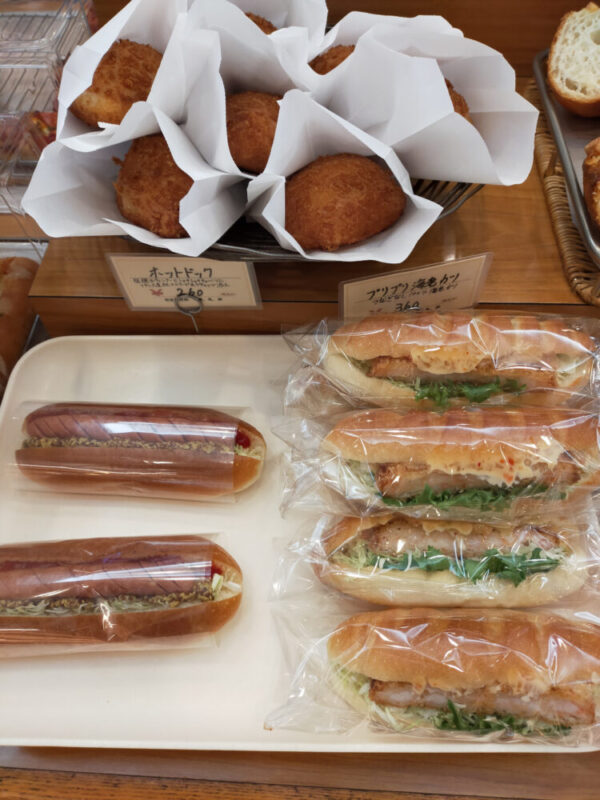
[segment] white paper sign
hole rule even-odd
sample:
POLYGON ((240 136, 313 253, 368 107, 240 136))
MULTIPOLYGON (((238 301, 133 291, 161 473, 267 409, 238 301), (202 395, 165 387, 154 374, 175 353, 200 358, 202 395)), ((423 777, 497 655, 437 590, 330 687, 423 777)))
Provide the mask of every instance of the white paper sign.
POLYGON ((426 266, 414 269, 407 269, 349 281, 341 282, 339 288, 340 317, 346 320, 377 314, 413 310, 438 310, 445 311, 476 306, 477 302, 493 257, 490 252, 474 256, 426 266))
POLYGON ((204 309, 209 310, 232 308, 245 309, 262 307, 253 264, 246 262, 217 261, 205 258, 184 258, 172 256, 150 255, 133 256, 129 255, 108 254, 109 263, 129 308, 135 311, 170 311, 179 310, 185 313, 197 313, 204 309))

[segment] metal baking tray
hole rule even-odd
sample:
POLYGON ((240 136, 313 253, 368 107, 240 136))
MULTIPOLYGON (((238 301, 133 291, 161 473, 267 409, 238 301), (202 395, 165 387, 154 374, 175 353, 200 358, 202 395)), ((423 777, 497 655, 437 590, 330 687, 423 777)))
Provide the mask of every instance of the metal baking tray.
MULTIPOLYGON (((202 255, 219 260, 286 261, 307 261, 304 257, 296 252, 282 248, 270 233, 258 224, 240 220, 227 231, 218 242, 202 255)), ((442 219, 457 210, 471 197, 483 188, 483 184, 474 184, 426 180, 413 180, 413 190, 416 195, 426 198, 441 205, 443 210, 437 220, 442 219)))
POLYGON ((38 346, 23 357, 11 375, 0 411, 0 542, 179 533, 218 533, 218 541, 240 562, 244 575, 244 595, 239 613, 218 635, 218 646, 195 649, 86 654, 0 660, 1 746, 54 746, 207 750, 356 752, 547 752, 577 752, 593 748, 566 748, 555 744, 435 741, 373 732, 363 725, 344 735, 263 729, 264 717, 286 699, 290 683, 269 597, 272 578, 279 551, 275 541, 290 538, 307 519, 296 517, 280 518, 282 442, 269 429, 281 413, 283 379, 296 359, 280 336, 200 336, 118 336, 58 337, 38 346), (205 405, 246 409, 243 416, 266 435, 267 460, 261 480, 232 503, 175 502, 156 499, 58 494, 23 490, 8 466, 21 439, 17 418, 23 403, 36 400, 205 405))
POLYGON ((600 231, 589 216, 584 200, 582 178, 582 165, 585 158, 585 144, 600 135, 600 118, 583 118, 569 112, 557 102, 547 82, 546 75, 546 64, 549 51, 545 50, 536 55, 533 64, 534 75, 540 94, 544 113, 556 144, 558 154, 562 164, 567 188, 572 219, 593 262, 600 270, 600 231))

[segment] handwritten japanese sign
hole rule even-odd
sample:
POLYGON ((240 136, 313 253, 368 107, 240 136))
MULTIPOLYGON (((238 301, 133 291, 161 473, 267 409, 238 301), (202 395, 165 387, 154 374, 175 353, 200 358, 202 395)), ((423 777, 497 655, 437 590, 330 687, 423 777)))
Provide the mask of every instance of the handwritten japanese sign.
POLYGON ((116 279, 130 309, 142 311, 198 311, 232 308, 261 308, 261 301, 253 265, 247 262, 233 262, 187 257, 108 254, 108 259, 116 279))
POLYGON ((412 310, 452 310, 476 305, 492 259, 491 252, 423 267, 398 271, 339 283, 340 316, 344 319, 358 318, 380 313, 400 312, 412 310))

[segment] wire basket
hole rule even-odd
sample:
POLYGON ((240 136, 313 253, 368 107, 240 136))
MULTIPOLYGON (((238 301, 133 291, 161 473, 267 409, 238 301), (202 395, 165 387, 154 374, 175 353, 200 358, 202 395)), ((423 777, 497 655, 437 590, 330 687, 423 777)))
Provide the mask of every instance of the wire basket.
MULTIPOLYGON (((301 254, 282 248, 266 229, 256 223, 240 220, 227 231, 204 255, 217 260, 283 261, 300 261, 305 260, 301 254)), ((413 191, 417 195, 437 203, 443 208, 438 220, 453 213, 482 188, 483 184, 475 184, 425 180, 413 180, 413 191)))

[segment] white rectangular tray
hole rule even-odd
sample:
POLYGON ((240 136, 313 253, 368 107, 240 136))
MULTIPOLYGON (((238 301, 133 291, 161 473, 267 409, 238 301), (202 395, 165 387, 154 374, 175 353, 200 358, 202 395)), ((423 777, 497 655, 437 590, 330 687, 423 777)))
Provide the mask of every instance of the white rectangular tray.
POLYGON ((276 750, 350 752, 501 752, 574 752, 557 746, 482 744, 440 744, 371 733, 366 728, 341 736, 263 730, 263 718, 287 697, 283 658, 267 601, 275 559, 274 537, 293 534, 298 523, 279 516, 280 487, 278 461, 284 445, 270 433, 270 420, 281 413, 281 396, 286 374, 294 358, 281 338, 272 336, 213 336, 117 337, 62 337, 36 347, 21 360, 11 377, 0 411, 0 463, 7 465, 21 436, 14 419, 22 403, 78 400, 248 407, 246 418, 264 433, 269 452, 262 480, 232 504, 93 497, 16 490, 9 474, 0 479, 0 542, 104 536, 220 532, 219 542, 237 558, 244 572, 244 597, 239 615, 218 634, 218 647, 194 650, 57 656, 0 661, 0 745, 239 750, 276 750))

